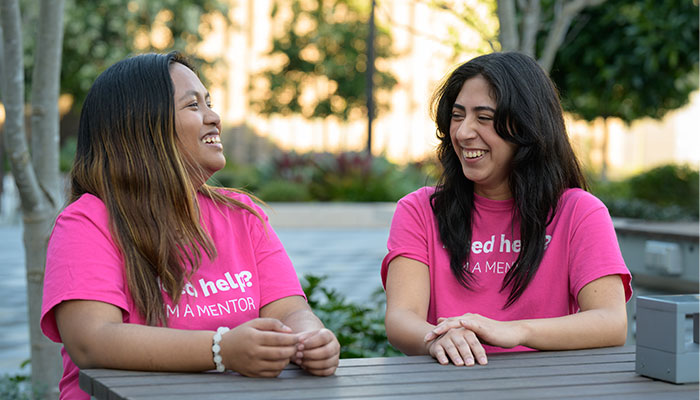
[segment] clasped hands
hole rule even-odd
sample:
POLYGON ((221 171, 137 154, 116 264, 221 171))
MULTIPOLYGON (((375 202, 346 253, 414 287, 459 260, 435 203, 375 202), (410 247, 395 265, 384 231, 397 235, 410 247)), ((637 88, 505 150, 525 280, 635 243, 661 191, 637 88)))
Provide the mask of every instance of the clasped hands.
POLYGON ((246 376, 261 377, 274 377, 279 375, 289 362, 293 362, 313 375, 326 376, 334 373, 338 365, 340 346, 334 334, 326 328, 310 331, 294 333, 291 329, 275 318, 258 318, 240 325, 226 333, 222 338, 221 344, 223 361, 226 367, 246 376))
POLYGON ((476 314, 467 313, 461 316, 438 319, 438 325, 425 336, 424 341, 429 354, 435 358, 440 364, 447 365, 451 360, 454 365, 460 366, 464 365, 469 366, 474 365, 475 361, 482 365, 487 364, 488 360, 482 344, 486 344, 506 348, 512 348, 521 344, 524 333, 517 321, 498 321, 476 314))

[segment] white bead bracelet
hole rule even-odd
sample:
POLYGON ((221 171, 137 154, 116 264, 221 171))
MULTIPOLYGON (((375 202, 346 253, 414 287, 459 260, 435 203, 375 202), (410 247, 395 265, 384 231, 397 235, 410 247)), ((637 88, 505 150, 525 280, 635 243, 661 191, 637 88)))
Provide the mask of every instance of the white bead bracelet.
POLYGON ((213 360, 216 366, 216 370, 219 372, 223 372, 227 369, 222 362, 222 358, 220 354, 221 347, 219 343, 220 343, 223 335, 230 330, 228 327, 219 327, 213 337, 213 343, 212 348, 213 356, 213 360))

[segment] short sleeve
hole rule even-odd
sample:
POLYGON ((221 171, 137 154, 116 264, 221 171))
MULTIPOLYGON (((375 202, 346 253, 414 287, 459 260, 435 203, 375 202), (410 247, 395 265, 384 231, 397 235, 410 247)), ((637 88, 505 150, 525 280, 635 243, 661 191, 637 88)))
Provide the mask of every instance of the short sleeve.
POLYGON ((395 258, 401 256, 429 265, 429 255, 428 224, 433 223, 432 219, 428 218, 431 212, 428 188, 422 188, 406 196, 399 201, 392 219, 387 246, 388 253, 382 261, 381 272, 382 284, 385 286, 389 263, 395 258))
POLYGON ((94 300, 112 304, 124 310, 129 310, 128 294, 125 283, 122 256, 115 245, 109 232, 107 211, 102 202, 94 196, 85 195, 69 206, 58 216, 48 243, 42 305, 41 328, 45 335, 55 342, 61 342, 53 311, 55 306, 64 301, 71 300, 94 300))
POLYGON ((599 278, 609 275, 619 275, 622 280, 627 302, 631 297, 632 293, 631 282, 631 274, 626 266, 620 250, 613 224, 607 209, 601 201, 588 193, 582 192, 583 196, 577 200, 574 215, 578 214, 572 227, 569 261, 570 290, 578 305, 578 294, 585 285, 599 278))
POLYGON ((239 197, 238 201, 243 201, 253 208, 262 216, 264 223, 250 213, 249 220, 251 227, 251 235, 260 283, 260 306, 262 307, 276 300, 286 297, 298 295, 306 298, 293 265, 281 242, 268 221, 268 217, 261 208, 254 204, 246 195, 245 200, 239 197))

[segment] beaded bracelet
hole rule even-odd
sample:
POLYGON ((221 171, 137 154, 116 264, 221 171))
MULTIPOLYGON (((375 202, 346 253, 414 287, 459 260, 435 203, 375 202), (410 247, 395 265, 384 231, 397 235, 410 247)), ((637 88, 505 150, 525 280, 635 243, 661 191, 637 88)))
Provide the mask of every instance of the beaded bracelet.
POLYGON ((213 360, 216 366, 216 370, 219 372, 223 372, 227 369, 222 362, 222 358, 220 354, 221 347, 219 343, 220 343, 223 335, 230 330, 228 327, 219 327, 213 337, 213 343, 212 348, 213 356, 213 360))

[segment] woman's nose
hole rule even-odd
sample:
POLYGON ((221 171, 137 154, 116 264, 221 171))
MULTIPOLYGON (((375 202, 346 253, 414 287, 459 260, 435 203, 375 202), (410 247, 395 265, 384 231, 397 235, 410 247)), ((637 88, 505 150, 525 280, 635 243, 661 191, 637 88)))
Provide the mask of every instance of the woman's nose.
POLYGON ((467 140, 475 138, 477 135, 472 123, 469 118, 465 118, 459 126, 456 133, 457 139, 462 140, 467 140))
POLYGON ((206 116, 205 122, 209 124, 213 124, 219 127, 221 123, 221 119, 218 113, 216 113, 213 109, 209 108, 207 113, 206 116))

